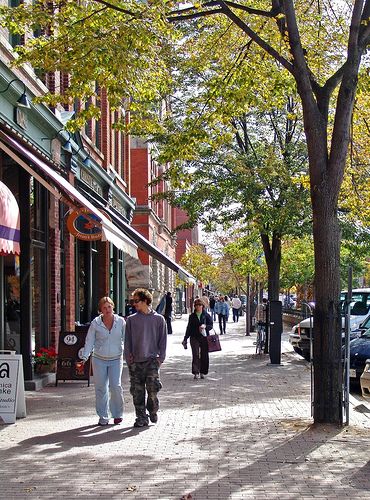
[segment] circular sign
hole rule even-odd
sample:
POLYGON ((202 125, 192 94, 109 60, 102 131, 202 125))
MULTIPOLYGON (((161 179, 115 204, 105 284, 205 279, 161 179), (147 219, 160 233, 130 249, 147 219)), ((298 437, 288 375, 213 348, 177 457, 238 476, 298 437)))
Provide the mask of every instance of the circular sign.
POLYGON ((64 343, 67 345, 75 345, 77 342, 77 336, 72 334, 69 334, 64 337, 64 343))
POLYGON ((69 231, 72 234, 78 239, 89 241, 100 240, 102 235, 101 219, 96 215, 84 207, 78 210, 75 210, 68 216, 66 224, 69 231))

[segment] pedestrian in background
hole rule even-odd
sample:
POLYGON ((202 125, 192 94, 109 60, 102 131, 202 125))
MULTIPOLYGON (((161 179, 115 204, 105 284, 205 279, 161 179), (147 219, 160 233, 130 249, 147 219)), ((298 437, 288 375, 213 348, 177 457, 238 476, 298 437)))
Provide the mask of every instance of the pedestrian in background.
POLYGON ((87 334, 86 339, 81 358, 84 364, 92 353, 92 366, 93 370, 96 402, 96 412, 99 417, 98 425, 104 426, 109 424, 109 413, 114 419, 114 424, 118 424, 122 422, 123 412, 123 392, 121 383, 121 379, 123 364, 123 348, 125 333, 125 320, 121 317, 114 313, 114 303, 110 297, 105 296, 100 299, 98 305, 98 309, 101 314, 92 321, 87 334))
POLYGON ((204 379, 204 376, 208 374, 209 366, 209 361, 208 344, 206 338, 213 327, 213 321, 210 315, 205 310, 205 306, 201 299, 197 298, 194 302, 194 312, 191 313, 189 317, 185 335, 182 343, 185 349, 187 348, 187 341, 189 337, 192 351, 192 372, 194 376, 194 379, 204 379))
POLYGON ((166 356, 167 330, 164 317, 153 310, 151 306, 152 302, 152 295, 147 289, 137 288, 133 293, 134 304, 137 312, 127 318, 125 341, 125 357, 128 365, 130 377, 130 390, 135 408, 136 419, 133 427, 141 427, 148 426, 149 420, 153 423, 157 422, 158 418, 157 414, 159 407, 158 393, 162 387, 159 370, 166 356))
POLYGON ((233 315, 233 322, 238 322, 239 320, 239 312, 242 305, 240 298, 236 295, 232 298, 231 303, 233 315))
POLYGON ((209 304, 211 316, 213 321, 217 320, 216 319, 215 306, 216 300, 214 296, 212 294, 209 299, 209 304))
POLYGON ((261 303, 258 304, 256 310, 256 318, 258 325, 266 327, 267 321, 267 299, 263 298, 261 303))
POLYGON ((208 296, 204 293, 203 293, 201 298, 203 302, 205 307, 205 311, 208 312, 209 310, 209 300, 208 296))
POLYGON ((220 335, 226 334, 226 323, 229 313, 229 309, 228 305, 225 301, 224 297, 220 296, 218 301, 216 302, 215 307, 215 311, 218 316, 220 332, 220 335))
POLYGON ((165 297, 165 302, 164 317, 166 321, 167 329, 167 334, 172 334, 172 321, 173 301, 171 292, 168 291, 165 297))
POLYGON ((133 299, 129 299, 131 300, 126 300, 125 311, 125 317, 127 317, 135 313, 136 311, 134 306, 133 299))
POLYGON ((230 320, 229 319, 230 312, 232 307, 231 304, 231 300, 229 296, 225 295, 224 298, 225 303, 228 305, 228 311, 226 321, 230 320))

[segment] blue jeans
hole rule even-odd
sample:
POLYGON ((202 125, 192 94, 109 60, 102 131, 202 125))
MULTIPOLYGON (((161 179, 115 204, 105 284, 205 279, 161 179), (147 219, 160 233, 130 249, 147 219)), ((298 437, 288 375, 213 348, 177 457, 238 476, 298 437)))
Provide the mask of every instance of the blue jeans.
POLYGON ((92 363, 95 389, 96 403, 96 413, 100 418, 100 422, 104 423, 109 421, 109 412, 113 418, 122 418, 123 414, 123 392, 121 382, 123 363, 122 359, 110 360, 103 360, 93 357, 92 358, 92 363))
POLYGON ((232 309, 233 313, 233 320, 234 322, 238 322, 239 320, 239 308, 234 308, 232 309))

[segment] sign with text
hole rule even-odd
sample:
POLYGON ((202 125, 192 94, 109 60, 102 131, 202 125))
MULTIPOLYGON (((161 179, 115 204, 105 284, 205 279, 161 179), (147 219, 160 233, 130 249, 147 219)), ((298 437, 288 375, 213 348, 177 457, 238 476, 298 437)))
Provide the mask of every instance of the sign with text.
POLYGON ((6 424, 15 423, 16 417, 20 417, 21 418, 26 416, 25 404, 24 387, 23 371, 22 356, 15 354, 15 351, 0 351, 0 424, 6 424))
POLYGON ((101 220, 99 217, 85 208, 82 208, 77 210, 72 211, 68 217, 66 222, 68 230, 72 234, 78 239, 86 241, 90 241, 101 240, 102 233, 101 220))
POLYGON ((76 327, 76 332, 62 332, 59 337, 58 355, 56 379, 56 386, 59 380, 87 380, 90 386, 90 359, 84 364, 81 363, 80 355, 85 343, 88 326, 76 327))

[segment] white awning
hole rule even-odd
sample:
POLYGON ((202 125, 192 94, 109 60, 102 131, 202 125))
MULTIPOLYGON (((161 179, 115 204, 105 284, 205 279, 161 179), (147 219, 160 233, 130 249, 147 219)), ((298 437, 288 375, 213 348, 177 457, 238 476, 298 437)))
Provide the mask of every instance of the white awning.
POLYGON ((98 220, 102 227, 102 240, 111 242, 119 249, 134 258, 138 260, 137 245, 130 239, 101 211, 97 208, 78 191, 72 184, 17 141, 3 131, 0 131, 0 148, 21 166, 41 184, 53 194, 57 199, 61 199, 75 208, 76 204, 87 209, 98 218, 98 220), (24 158, 31 162, 32 166, 25 162, 24 158))

